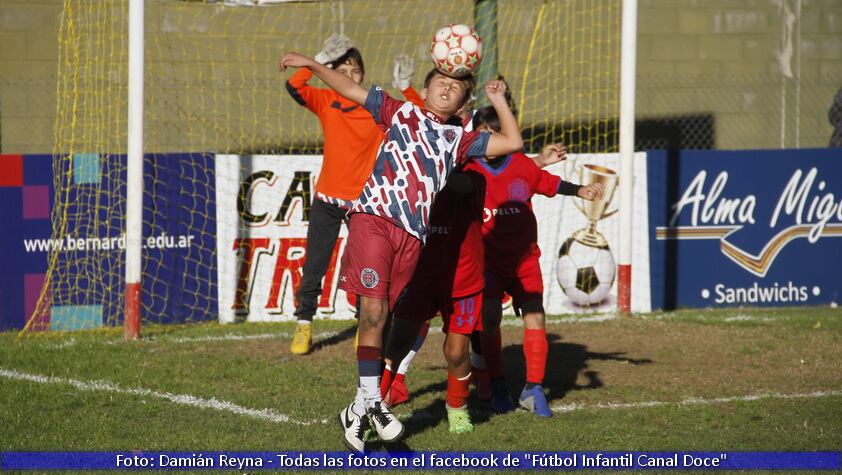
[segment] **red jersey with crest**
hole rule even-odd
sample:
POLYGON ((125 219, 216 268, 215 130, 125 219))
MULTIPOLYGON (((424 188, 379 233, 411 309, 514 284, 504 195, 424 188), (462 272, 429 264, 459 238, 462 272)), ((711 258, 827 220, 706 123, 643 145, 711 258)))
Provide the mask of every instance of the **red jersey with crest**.
POLYGON ((408 286, 409 290, 425 296, 444 298, 460 298, 480 292, 484 286, 484 248, 482 230, 483 200, 485 184, 481 174, 472 170, 453 172, 444 189, 437 196, 431 211, 429 232, 412 280, 408 286))
POLYGON ((541 255, 537 243, 537 221, 532 209, 531 197, 536 194, 552 197, 557 194, 561 178, 541 169, 525 154, 518 152, 504 158, 502 164, 496 169, 483 161, 474 161, 466 165, 466 169, 480 172, 485 180, 485 194, 482 231, 484 236, 486 270, 502 276, 514 276, 518 265, 526 258, 541 255))
POLYGON ((445 124, 443 120, 432 112, 424 110, 411 103, 393 99, 377 86, 371 86, 364 105, 374 118, 376 123, 386 130, 386 134, 378 150, 373 171, 350 212, 362 212, 384 217, 422 241, 426 239, 430 209, 436 195, 443 187, 453 169, 471 158, 484 156, 490 135, 464 131, 462 127, 445 124))

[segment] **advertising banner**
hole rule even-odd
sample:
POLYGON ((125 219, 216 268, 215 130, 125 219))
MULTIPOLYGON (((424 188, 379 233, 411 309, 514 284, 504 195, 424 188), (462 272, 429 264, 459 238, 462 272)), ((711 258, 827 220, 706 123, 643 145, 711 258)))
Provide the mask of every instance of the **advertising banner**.
POLYGON ((648 178, 653 308, 670 309, 678 307, 833 305, 839 302, 842 285, 838 268, 842 254, 842 163, 837 149, 813 150, 712 151, 648 152, 648 178))
MULTIPOLYGON (((126 156, 85 153, 57 159, 50 155, 0 155, 0 219, 7 228, 0 236, 0 311, 0 329, 21 329, 33 314, 40 297, 38 317, 29 328, 33 330, 70 330, 122 324, 124 310, 125 210, 126 156), (61 202, 57 205, 55 182, 60 182, 61 202)), ((146 323, 183 323, 217 318, 215 250, 216 244, 214 179, 211 154, 157 154, 144 156, 144 183, 142 317, 146 323)))
MULTIPOLYGON (((224 322, 240 321, 279 321, 291 319, 295 308, 294 291, 301 279, 301 270, 306 252, 306 239, 309 211, 321 162, 321 156, 254 156, 216 155, 216 171, 219 289, 220 320, 224 322)), ((616 307, 617 204, 620 196, 613 192, 617 183, 615 175, 611 180, 613 200, 606 192, 606 201, 595 209, 571 197, 533 197, 533 207, 538 223, 538 243, 542 251, 541 264, 544 280, 544 304, 548 314, 609 311, 616 307)), ((650 307, 648 268, 648 251, 645 153, 635 157, 635 251, 633 255, 633 311, 648 311, 650 307)), ((355 299, 338 288, 340 262, 347 235, 347 228, 343 225, 325 277, 317 315, 321 318, 352 319, 355 299)), ((572 182, 593 181, 617 174, 619 158, 616 154, 573 156, 546 169, 572 182)), ((485 209, 486 217, 506 211, 485 209)))

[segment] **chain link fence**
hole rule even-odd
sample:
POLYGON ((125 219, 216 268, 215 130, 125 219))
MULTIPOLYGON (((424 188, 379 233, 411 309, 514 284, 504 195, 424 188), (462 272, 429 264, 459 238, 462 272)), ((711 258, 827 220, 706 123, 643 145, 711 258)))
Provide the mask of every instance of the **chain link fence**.
POLYGON ((753 149, 820 148, 828 146, 833 129, 828 119, 828 111, 833 103, 834 95, 842 85, 842 77, 822 76, 803 77, 799 79, 786 79, 781 76, 721 75, 706 77, 645 76, 637 79, 636 111, 637 122, 636 145, 637 149, 753 149))
MULTIPOLYGON (((834 130, 827 116, 836 93, 842 85, 842 77, 822 76, 797 79, 753 76, 682 77, 648 75, 638 78, 636 106, 636 146, 637 150, 656 149, 751 149, 818 148, 827 146, 834 130)), ((0 153, 11 154, 36 153, 51 153, 53 149, 57 94, 55 78, 33 79, 0 79, 0 153)), ((551 123, 526 126, 523 135, 534 148, 555 141, 581 143, 574 134, 583 129, 582 124, 551 123)), ((587 143, 572 152, 606 151, 616 144, 617 120, 610 120, 593 125, 609 129, 603 131, 604 143, 587 143)), ((266 145, 256 152, 286 152, 300 148, 300 143, 266 145)), ((195 137, 184 137, 187 143, 167 143, 167 148, 202 147, 195 137)), ((217 136, 225 131, 215 130, 210 136, 217 136)))
POLYGON ((0 78, 0 154, 52 153, 54 140, 53 129, 56 111, 56 78, 25 79, 23 78, 7 79, 0 78))

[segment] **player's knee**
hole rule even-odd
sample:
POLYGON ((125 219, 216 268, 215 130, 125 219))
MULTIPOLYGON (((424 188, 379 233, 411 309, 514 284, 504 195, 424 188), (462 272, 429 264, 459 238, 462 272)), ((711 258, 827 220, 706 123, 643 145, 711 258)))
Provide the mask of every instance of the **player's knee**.
POLYGON ((525 305, 521 307, 525 327, 529 329, 541 329, 545 328, 545 314, 541 302, 525 305))
POLYGON ((385 324, 388 313, 388 302, 383 299, 379 299, 360 297, 360 322, 359 324, 361 329, 372 328, 380 328, 385 324))
POLYGON ((462 365, 468 358, 468 348, 469 338, 462 335, 453 334, 454 338, 450 335, 446 338, 443 350, 445 358, 449 366, 453 367, 462 365))

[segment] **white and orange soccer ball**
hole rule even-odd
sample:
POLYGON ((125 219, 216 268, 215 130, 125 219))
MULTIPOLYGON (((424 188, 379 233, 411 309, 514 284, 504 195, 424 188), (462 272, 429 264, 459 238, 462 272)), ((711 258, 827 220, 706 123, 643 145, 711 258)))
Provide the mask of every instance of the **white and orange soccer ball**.
POLYGON ((482 59, 482 40, 472 27, 463 24, 447 25, 435 33, 430 47, 431 57, 437 70, 448 76, 455 77, 463 77, 473 72, 482 59))

